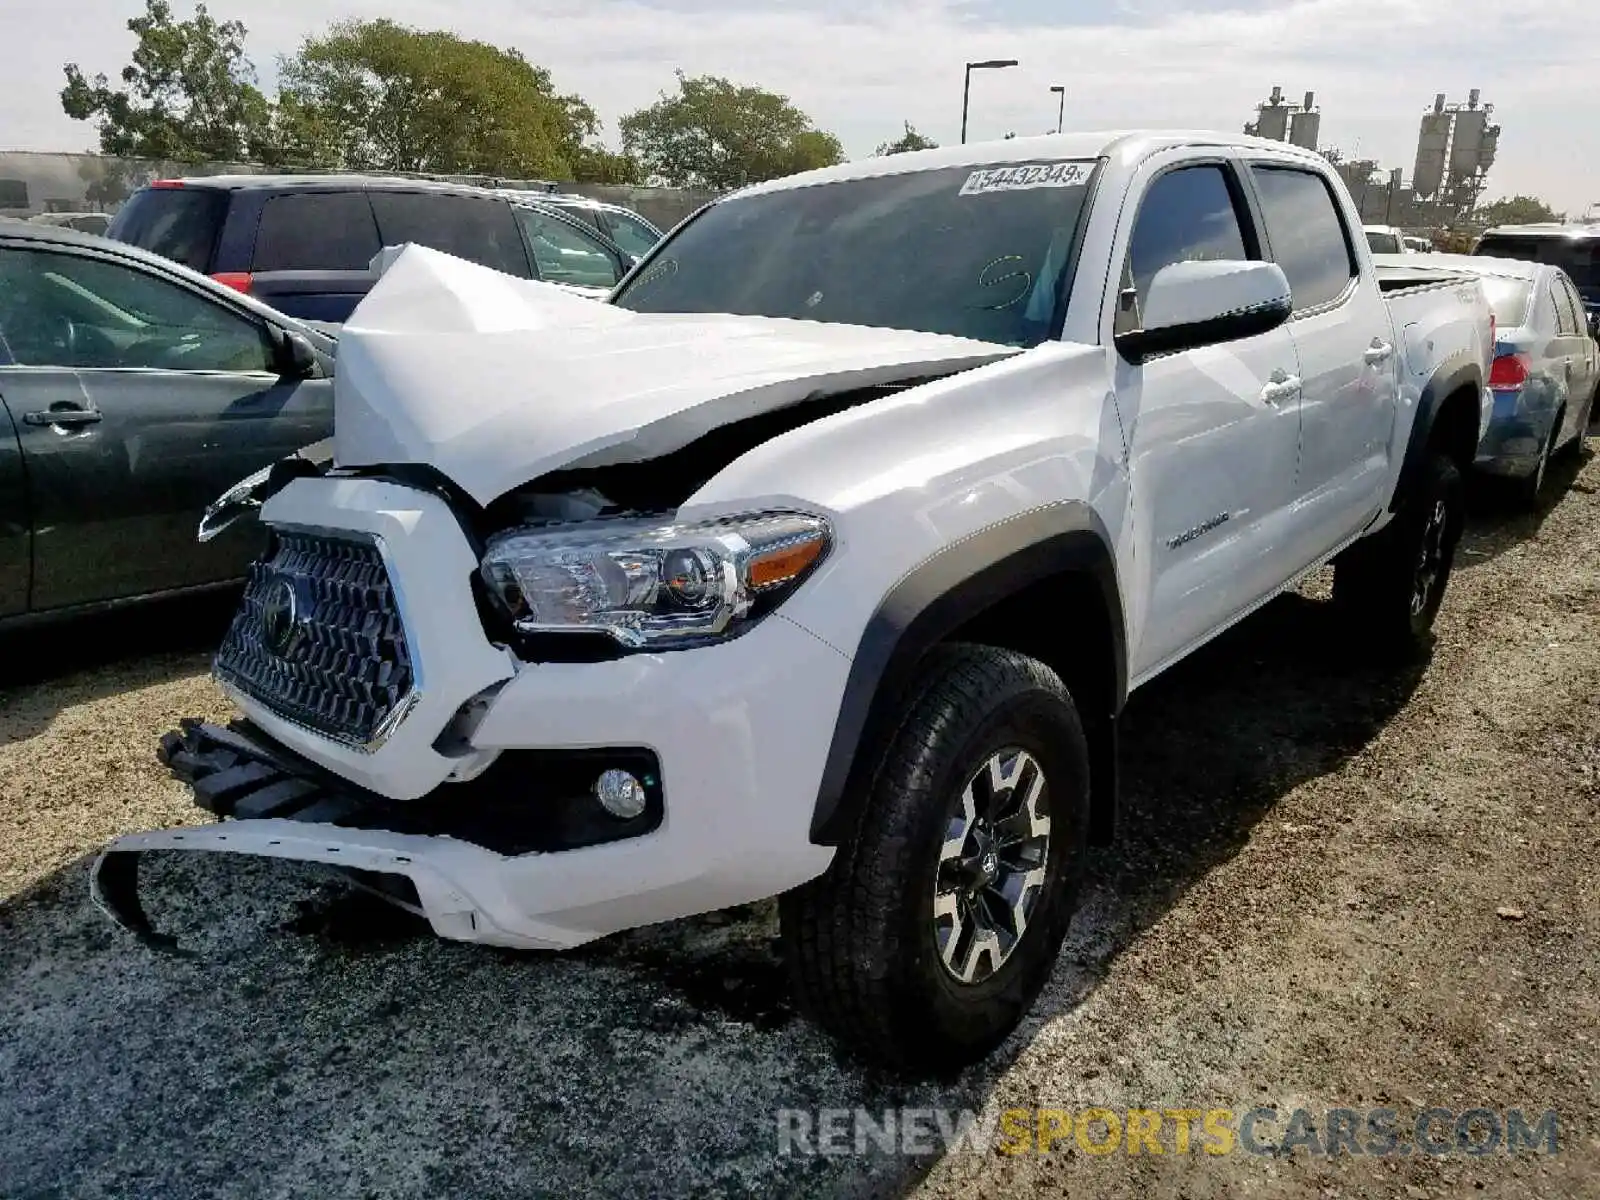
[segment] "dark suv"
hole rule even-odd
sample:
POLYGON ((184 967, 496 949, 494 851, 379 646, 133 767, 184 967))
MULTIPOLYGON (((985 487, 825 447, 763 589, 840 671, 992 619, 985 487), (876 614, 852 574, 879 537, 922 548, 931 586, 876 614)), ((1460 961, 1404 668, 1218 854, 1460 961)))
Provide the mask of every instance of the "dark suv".
POLYGON ((1546 223, 1541 224, 1501 226, 1488 229, 1479 239, 1473 251, 1477 255, 1540 262, 1560 267, 1576 285, 1586 309, 1591 332, 1600 338, 1600 222, 1574 224, 1546 223))
POLYGON ((532 202, 518 203, 484 189, 426 181, 356 176, 260 176, 203 177, 157 181, 137 191, 121 208, 106 235, 168 257, 250 295, 293 317, 342 323, 376 281, 369 264, 383 247, 411 242, 429 246, 522 278, 539 279, 600 292, 614 285, 633 259, 586 224, 532 202))

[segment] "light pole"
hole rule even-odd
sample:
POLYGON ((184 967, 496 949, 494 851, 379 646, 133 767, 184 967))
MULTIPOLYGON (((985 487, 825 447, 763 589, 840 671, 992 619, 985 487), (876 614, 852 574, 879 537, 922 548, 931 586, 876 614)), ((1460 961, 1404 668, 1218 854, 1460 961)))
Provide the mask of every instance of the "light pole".
POLYGON ((970 62, 966 64, 963 101, 963 108, 961 134, 961 143, 965 144, 966 140, 970 94, 971 73, 977 69, 1000 69, 1018 66, 1018 60, 988 60, 979 62, 970 62))
POLYGON ((1055 85, 1050 88, 1051 92, 1059 96, 1058 120, 1057 133, 1063 132, 1064 118, 1065 87, 1061 85, 1055 85))

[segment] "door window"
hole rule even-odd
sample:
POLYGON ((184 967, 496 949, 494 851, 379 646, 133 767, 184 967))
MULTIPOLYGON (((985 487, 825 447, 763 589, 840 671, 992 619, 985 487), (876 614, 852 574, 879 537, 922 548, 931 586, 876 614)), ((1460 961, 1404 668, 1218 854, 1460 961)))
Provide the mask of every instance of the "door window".
POLYGON ((1203 260, 1244 260, 1257 257, 1248 250, 1234 195, 1224 167, 1213 164, 1176 169, 1157 178, 1144 197, 1131 236, 1116 319, 1116 333, 1130 332, 1141 327, 1141 316, 1151 280, 1161 268, 1180 262, 1203 260))
POLYGON ((1304 170, 1256 165, 1251 169, 1261 200, 1264 224, 1273 260, 1281 267, 1290 285, 1294 311, 1298 312, 1328 304, 1342 296, 1359 273, 1348 232, 1324 177, 1304 170))
POLYGON ((14 361, 22 365, 90 369, 122 368, 235 372, 267 372, 273 370, 273 355, 266 328, 212 300, 156 276, 112 260, 62 253, 8 248, 0 251, 0 333, 14 361))
POLYGON ((1557 331, 1559 336, 1574 336, 1580 332, 1581 326, 1571 300, 1563 286, 1557 281, 1553 281, 1550 288, 1557 319, 1557 331))
POLYGON ((659 241, 659 236, 640 220, 626 214, 602 210, 599 215, 611 239, 623 250, 636 259, 641 258, 659 241))
POLYGON ((521 224, 538 269, 539 277, 548 282, 607 288, 613 287, 620 277, 617 263, 598 240, 587 237, 578 229, 558 218, 533 208, 516 208, 516 215, 521 224))
POLYGON ((529 276, 527 259, 509 203, 503 199, 422 192, 374 192, 370 195, 384 246, 394 246, 410 242, 423 245, 523 279, 529 276))
POLYGON ((313 191, 272 196, 264 205, 255 245, 252 270, 262 273, 281 271, 365 271, 381 247, 371 207, 364 192, 313 191))

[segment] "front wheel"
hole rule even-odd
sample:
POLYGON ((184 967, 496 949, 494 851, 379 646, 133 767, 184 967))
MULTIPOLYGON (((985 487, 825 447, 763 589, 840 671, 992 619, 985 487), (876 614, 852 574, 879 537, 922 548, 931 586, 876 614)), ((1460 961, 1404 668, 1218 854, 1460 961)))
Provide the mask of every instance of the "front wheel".
POLYGON ((1345 552, 1335 569, 1334 600, 1348 618, 1356 636, 1385 652, 1407 658, 1425 648, 1448 584, 1465 518, 1465 486, 1459 469, 1449 457, 1436 452, 1430 456, 1416 485, 1388 527, 1345 552))
POLYGON ((1054 670, 1013 650, 954 644, 935 651, 910 695, 915 697, 896 735, 882 751, 857 827, 824 875, 785 896, 779 904, 785 950, 799 1002, 808 1015, 862 1056, 918 1073, 951 1070, 988 1055, 1017 1026, 1047 981, 1075 904, 1086 851, 1089 810, 1089 762, 1085 736, 1071 697, 1054 670))

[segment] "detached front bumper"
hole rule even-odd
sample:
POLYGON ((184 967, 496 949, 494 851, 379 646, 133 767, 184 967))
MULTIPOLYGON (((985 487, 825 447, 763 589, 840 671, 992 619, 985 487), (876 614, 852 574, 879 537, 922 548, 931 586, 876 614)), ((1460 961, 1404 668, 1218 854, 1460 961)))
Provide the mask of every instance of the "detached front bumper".
POLYGON ((177 779, 192 787, 196 804, 222 821, 216 824, 127 835, 106 848, 91 869, 91 893, 96 904, 121 927, 158 949, 176 949, 175 940, 153 928, 138 895, 139 860, 146 852, 164 850, 219 851, 328 864, 422 917, 443 937, 508 946, 543 948, 573 945, 587 937, 510 903, 506 872, 526 874, 542 855, 574 845, 595 848, 624 838, 641 837, 659 827, 663 814, 659 785, 653 788, 644 814, 625 822, 610 817, 581 794, 583 783, 606 765, 623 766, 650 777, 655 756, 628 750, 506 757, 473 780, 413 801, 395 801, 349 783, 274 742, 245 720, 224 727, 189 720, 162 738, 158 757, 177 779))
POLYGON ((488 640, 469 586, 475 562, 454 516, 439 497, 372 479, 297 479, 263 506, 262 518, 280 529, 365 533, 377 544, 397 601, 416 678, 414 701, 378 745, 352 746, 332 739, 245 694, 236 697, 246 719, 228 728, 191 723, 164 738, 161 758, 220 824, 131 835, 114 842, 95 869, 96 898, 126 928, 153 939, 136 897, 137 855, 154 850, 220 851, 322 863, 362 873, 389 895, 399 890, 441 937, 515 947, 566 948, 618 931, 770 897, 824 872, 834 852, 810 841, 810 826, 850 664, 848 657, 778 612, 727 644, 590 662, 520 662, 488 640), (646 812, 625 822, 602 810, 593 792, 600 774, 615 767, 645 781, 646 812))

